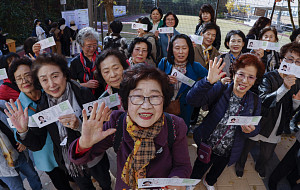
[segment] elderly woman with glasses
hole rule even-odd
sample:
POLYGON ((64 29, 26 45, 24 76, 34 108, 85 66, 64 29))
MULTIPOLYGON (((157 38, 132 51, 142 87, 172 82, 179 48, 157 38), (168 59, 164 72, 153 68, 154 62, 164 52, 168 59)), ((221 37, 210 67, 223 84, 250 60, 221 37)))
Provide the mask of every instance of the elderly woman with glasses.
MULTIPOLYGON (((294 75, 288 75, 280 73, 280 70, 275 70, 265 74, 261 83, 258 88, 259 90, 259 95, 262 99, 262 117, 261 124, 262 128, 258 135, 248 139, 242 154, 236 165, 236 172, 237 176, 242 177, 243 175, 245 163, 247 159, 248 154, 258 141, 260 143, 260 151, 258 160, 256 161, 255 168, 261 178, 266 177, 266 165, 273 154, 277 144, 281 141, 281 135, 287 130, 289 131, 291 117, 300 109, 300 80, 294 75)), ((280 56, 282 57, 284 62, 294 64, 298 67, 300 67, 300 44, 294 42, 282 46, 280 50, 280 56)), ((272 186, 276 186, 276 185, 280 179, 274 179, 272 186)), ((269 189, 277 189, 275 187, 269 189)))
MULTIPOLYGON (((102 124, 109 111, 108 107, 105 107, 104 103, 100 105, 100 110, 96 112, 98 104, 94 104, 94 108, 89 119, 87 119, 86 110, 83 110, 83 123, 82 136, 71 144, 69 151, 71 161, 77 164, 82 164, 92 160, 107 149, 113 146, 117 154, 117 174, 116 189, 137 189, 138 178, 169 178, 174 177, 189 178, 191 172, 191 168, 186 135, 187 129, 184 122, 181 118, 163 112, 170 102, 172 95, 172 86, 169 85, 167 75, 155 68, 151 66, 143 64, 138 64, 125 71, 123 80, 120 86, 120 94, 123 106, 125 111, 113 111, 108 122, 102 124)), ((168 186, 168 189, 185 189, 185 187, 174 187, 168 186)))
POLYGON ((179 22, 179 20, 177 16, 173 12, 169 12, 164 16, 163 21, 163 26, 161 27, 172 27, 174 28, 174 32, 169 34, 161 33, 159 35, 159 44, 160 44, 163 57, 167 57, 168 53, 168 47, 172 37, 176 35, 180 34, 175 28, 178 26, 179 22))
MULTIPOLYGON (((41 97, 41 90, 34 87, 34 84, 31 70, 32 62, 29 58, 22 58, 14 61, 11 65, 8 71, 8 77, 12 82, 16 83, 21 92, 19 96, 17 101, 21 104, 23 110, 28 106, 28 116, 31 116, 36 113, 37 105, 41 97)), ((54 157, 53 150, 53 143, 48 132, 45 144, 40 151, 32 151, 33 156, 35 165, 39 170, 44 171, 48 174, 54 186, 58 189, 72 190, 68 181, 68 177, 63 170, 59 168, 57 163, 54 157)))
MULTIPOLYGON (((133 40, 130 44, 128 49, 129 57, 128 55, 129 59, 128 58, 127 62, 130 66, 133 65, 140 63, 144 63, 149 64, 147 61, 150 57, 152 49, 152 45, 151 44, 146 38, 141 37, 137 37, 133 39, 133 40)), ((152 64, 153 66, 157 66, 153 63, 152 64)))
MULTIPOLYGON (((48 132, 53 142, 53 152, 58 165, 62 169, 71 176, 78 186, 82 189, 95 189, 91 180, 91 175, 97 180, 102 188, 109 190, 111 189, 110 185, 109 164, 107 155, 103 154, 87 164, 78 166, 70 162, 68 155, 68 149, 71 142, 81 136, 82 114, 83 104, 96 100, 90 90, 80 85, 75 81, 70 79, 70 75, 66 60, 62 56, 55 54, 41 54, 35 61, 32 66, 33 80, 37 89, 44 89, 37 104, 36 112, 42 111, 68 100, 74 111, 74 113, 60 116, 56 122, 49 124, 42 128, 38 128, 34 127, 28 128, 28 113, 30 108, 28 107, 23 110, 19 100, 18 103, 18 109, 11 100, 12 109, 7 103, 6 106, 9 111, 5 111, 18 131, 17 137, 20 142, 33 151, 38 151, 42 149, 46 143, 47 133, 48 132)), ((52 116, 42 115, 46 121, 52 116)))
POLYGON ((82 50, 80 54, 75 57, 71 62, 70 68, 71 74, 71 78, 75 80, 78 80, 82 86, 89 88, 91 90, 95 97, 99 97, 103 92, 104 91, 104 87, 98 82, 95 72, 96 74, 96 58, 98 54, 97 50, 98 46, 99 34, 94 29, 90 27, 87 27, 80 30, 77 35, 76 40, 80 45, 82 50))
POLYGON ((245 54, 239 57, 234 63, 232 69, 233 82, 229 85, 225 85, 219 80, 227 73, 222 71, 226 63, 221 64, 222 58, 218 62, 216 57, 214 62, 210 61, 208 76, 196 83, 187 95, 187 103, 196 106, 208 106, 209 112, 200 125, 194 132, 194 139, 199 148, 203 145, 210 146, 212 151, 210 161, 205 162, 201 159, 201 155, 196 159, 191 177, 199 179, 208 171, 207 176, 203 179, 203 183, 209 190, 214 189, 214 185, 226 166, 234 164, 238 159, 243 149, 245 140, 250 136, 253 136, 259 133, 259 126, 247 125, 226 125, 230 116, 255 116, 260 115, 261 106, 261 102, 258 96, 249 90, 254 84, 257 78, 262 77, 264 72, 264 65, 255 55, 245 54))

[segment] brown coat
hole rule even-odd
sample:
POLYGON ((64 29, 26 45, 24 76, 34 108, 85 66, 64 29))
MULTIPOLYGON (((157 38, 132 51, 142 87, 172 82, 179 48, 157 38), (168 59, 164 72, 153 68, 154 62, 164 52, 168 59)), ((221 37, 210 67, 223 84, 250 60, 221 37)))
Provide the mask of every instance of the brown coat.
MULTIPOLYGON (((209 69, 209 65, 208 64, 206 65, 204 57, 203 50, 202 46, 198 44, 196 44, 196 46, 194 48, 195 55, 194 56, 195 62, 198 62, 204 67, 208 70, 209 69)), ((216 48, 214 47, 213 46, 212 50, 209 51, 209 59, 212 60, 219 55, 220 55, 220 54, 216 48)))

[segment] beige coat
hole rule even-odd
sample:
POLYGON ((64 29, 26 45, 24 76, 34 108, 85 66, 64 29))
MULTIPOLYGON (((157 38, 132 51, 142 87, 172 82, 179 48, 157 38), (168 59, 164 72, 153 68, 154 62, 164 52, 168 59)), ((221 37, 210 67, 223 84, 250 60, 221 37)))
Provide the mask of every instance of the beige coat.
MULTIPOLYGON (((206 65, 204 57, 203 50, 202 46, 198 44, 196 44, 196 46, 194 48, 195 55, 194 56, 195 60, 193 61, 198 62, 204 67, 208 70, 209 69, 209 65, 208 64, 206 65)), ((220 55, 220 54, 216 48, 214 46, 213 49, 209 51, 209 59, 212 60, 216 57, 220 55)))

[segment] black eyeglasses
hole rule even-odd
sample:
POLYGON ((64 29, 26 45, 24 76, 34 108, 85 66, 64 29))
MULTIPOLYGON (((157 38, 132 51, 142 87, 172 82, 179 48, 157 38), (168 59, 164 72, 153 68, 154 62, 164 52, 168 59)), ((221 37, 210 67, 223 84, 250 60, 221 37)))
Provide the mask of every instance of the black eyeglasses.
POLYGON ((32 75, 25 75, 27 76, 16 78, 15 80, 16 84, 21 84, 24 82, 22 81, 28 82, 32 80, 32 75))
POLYGON ((288 58, 284 57, 284 59, 285 59, 287 63, 293 63, 299 66, 300 64, 300 60, 295 60, 291 58, 288 58))
POLYGON ((162 104, 163 100, 163 96, 159 95, 155 95, 147 97, 145 97, 141 95, 133 95, 129 96, 129 98, 132 104, 135 105, 142 105, 145 101, 145 99, 149 99, 148 100, 151 105, 158 105, 162 104))

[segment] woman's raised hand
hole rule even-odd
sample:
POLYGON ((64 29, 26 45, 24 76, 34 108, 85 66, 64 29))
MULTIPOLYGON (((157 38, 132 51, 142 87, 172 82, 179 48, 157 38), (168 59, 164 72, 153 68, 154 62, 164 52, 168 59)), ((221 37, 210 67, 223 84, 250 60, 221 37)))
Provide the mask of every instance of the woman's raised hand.
POLYGON ((7 109, 4 110, 5 114, 9 117, 12 123, 16 128, 19 133, 23 133, 27 131, 28 129, 28 119, 29 121, 28 112, 28 107, 23 110, 25 111, 23 111, 21 103, 19 99, 17 99, 17 102, 18 108, 15 104, 11 98, 10 100, 10 104, 8 103, 5 104, 7 109))
POLYGON ((226 64, 225 61, 222 65, 222 58, 219 59, 219 62, 217 56, 214 60, 215 61, 210 60, 209 63, 209 69, 207 79, 211 84, 213 84, 217 82, 219 80, 225 75, 226 75, 226 72, 222 72, 222 70, 226 64))
POLYGON ((79 140, 79 151, 93 146, 95 144, 104 139, 108 136, 112 134, 117 130, 115 129, 109 129, 105 131, 103 131, 103 123, 107 117, 109 113, 110 109, 107 107, 105 107, 105 102, 101 103, 100 108, 97 113, 97 111, 98 103, 94 103, 94 105, 89 119, 87 119, 87 114, 85 108, 82 112, 83 120, 82 128, 82 132, 81 136, 79 140))

